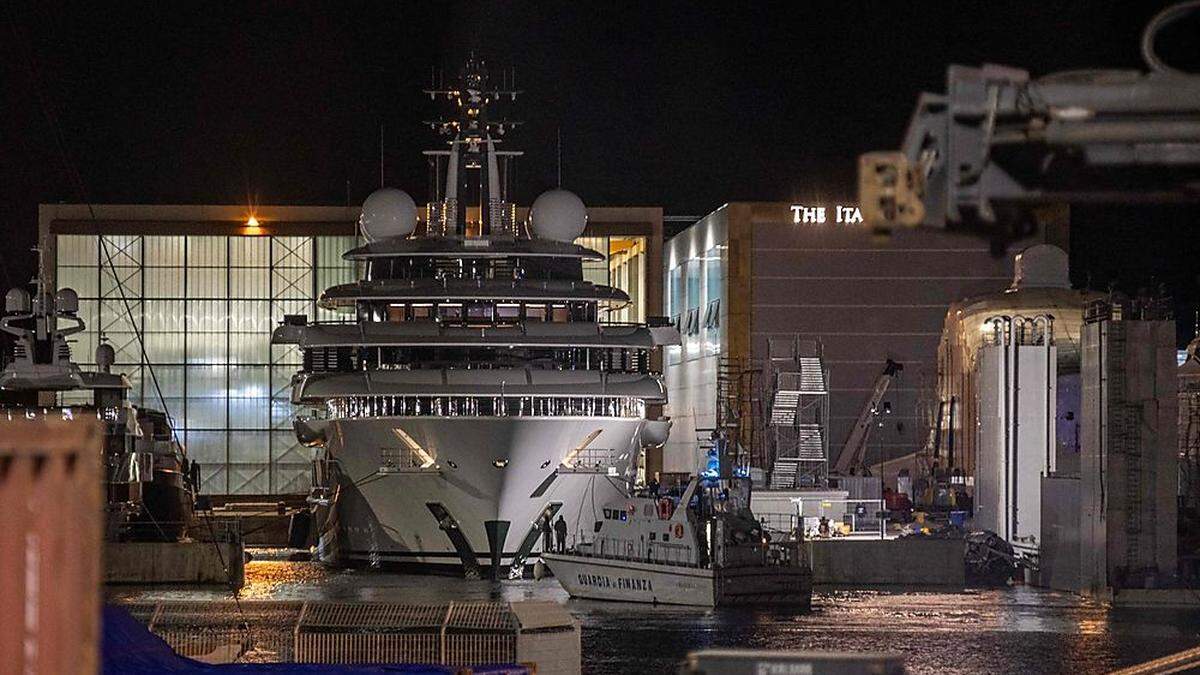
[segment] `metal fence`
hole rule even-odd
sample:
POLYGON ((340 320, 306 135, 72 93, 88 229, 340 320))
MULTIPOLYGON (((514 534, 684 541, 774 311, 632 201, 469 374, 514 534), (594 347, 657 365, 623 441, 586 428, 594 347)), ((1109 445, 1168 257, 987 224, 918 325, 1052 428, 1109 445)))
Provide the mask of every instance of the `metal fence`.
POLYGON ((182 655, 208 663, 271 662, 348 664, 357 663, 419 663, 459 666, 517 662, 517 639, 522 627, 509 603, 487 602, 457 602, 421 604, 342 602, 225 601, 137 603, 123 605, 132 615, 182 655))

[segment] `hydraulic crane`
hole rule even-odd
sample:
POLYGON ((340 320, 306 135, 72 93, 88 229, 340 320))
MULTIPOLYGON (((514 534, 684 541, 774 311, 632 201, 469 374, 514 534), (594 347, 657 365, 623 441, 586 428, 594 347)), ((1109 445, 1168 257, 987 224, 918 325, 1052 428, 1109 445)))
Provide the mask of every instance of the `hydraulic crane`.
POLYGON ((884 368, 875 381, 874 386, 841 450, 833 467, 833 473, 846 476, 851 468, 864 468, 864 460, 869 436, 873 421, 878 412, 880 404, 892 381, 903 369, 903 365, 888 358, 884 368))
POLYGON ((1192 0, 1165 9, 1150 22, 1143 35, 1141 52, 1151 72, 1079 70, 1033 79, 1026 70, 994 65, 973 68, 959 65, 949 66, 945 94, 922 93, 899 152, 866 153, 859 161, 859 202, 866 222, 880 230, 917 225, 975 231, 999 244, 1028 234, 1062 212, 1045 206, 1078 203, 1136 203, 1192 202, 1200 199, 1200 75, 1173 69, 1158 57, 1154 44, 1161 28, 1200 8, 1200 0, 1192 0))

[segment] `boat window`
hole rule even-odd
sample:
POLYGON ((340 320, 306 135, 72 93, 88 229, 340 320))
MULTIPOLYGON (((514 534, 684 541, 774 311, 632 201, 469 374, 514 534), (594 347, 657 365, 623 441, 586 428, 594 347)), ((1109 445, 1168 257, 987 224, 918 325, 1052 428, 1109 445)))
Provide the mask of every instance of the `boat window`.
POLYGON ((496 307, 496 316, 498 321, 515 321, 520 319, 520 305, 516 303, 499 303, 496 307))
POLYGON ((657 541, 657 533, 651 531, 650 536, 650 541, 657 541))
POLYGON ((526 321, 545 321, 547 314, 546 306, 542 304, 525 304, 526 321))
POLYGON ((403 322, 407 320, 407 306, 403 304, 390 304, 387 309, 387 320, 390 322, 403 322))
POLYGON ((459 303, 444 303, 438 305, 438 315, 440 320, 445 321, 460 321, 462 318, 462 305, 459 303))
POLYGON ((620 521, 625 522, 628 520, 628 512, 624 510, 620 510, 619 513, 620 517, 620 521))
POLYGON ((611 509, 607 508, 603 509, 605 519, 612 519, 612 513, 611 509))
POLYGON ((483 302, 473 302, 468 307, 467 317, 470 322, 492 322, 494 307, 491 303, 483 302))
POLYGON ((553 304, 551 308, 550 320, 555 323, 566 323, 569 319, 569 312, 566 305, 558 304, 553 304))
MULTIPOLYGON (((389 416, 470 416, 557 417, 570 416, 640 418, 645 416, 645 401, 636 397, 620 396, 574 397, 569 399, 554 396, 508 397, 435 396, 410 395, 406 396, 355 396, 331 398, 326 403, 328 417, 332 419, 389 416)), ((320 356, 330 357, 328 351, 320 356)))
POLYGON ((418 304, 413 304, 411 308, 411 315, 413 319, 427 319, 431 317, 433 308, 432 304, 426 303, 422 303, 418 304))

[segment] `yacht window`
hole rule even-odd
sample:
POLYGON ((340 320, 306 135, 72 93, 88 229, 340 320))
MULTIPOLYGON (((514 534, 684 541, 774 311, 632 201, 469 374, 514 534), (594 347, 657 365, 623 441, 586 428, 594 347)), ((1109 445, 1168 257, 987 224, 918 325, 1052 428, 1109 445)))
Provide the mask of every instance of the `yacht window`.
POLYGON ((407 320, 407 306, 403 304, 390 304, 387 309, 387 320, 390 322, 403 322, 407 320))
POLYGON ((519 319, 520 315, 520 305, 515 303, 499 303, 496 307, 496 316, 499 321, 514 321, 519 319))
POLYGON ((547 314, 545 305, 537 304, 525 304, 526 321, 545 321, 547 314))
POLYGON ((413 304, 411 308, 411 314, 413 319, 429 319, 432 315, 432 305, 427 303, 422 303, 420 304, 413 304))
POLYGON ((467 316, 468 320, 472 322, 492 322, 494 307, 491 303, 477 302, 469 304, 467 316))
POLYGON ((557 323, 564 323, 569 321, 569 312, 566 305, 554 304, 551 309, 550 321, 557 323))
POLYGON ((438 305, 438 316, 443 321, 458 321, 462 319, 462 305, 459 303, 444 303, 438 305))

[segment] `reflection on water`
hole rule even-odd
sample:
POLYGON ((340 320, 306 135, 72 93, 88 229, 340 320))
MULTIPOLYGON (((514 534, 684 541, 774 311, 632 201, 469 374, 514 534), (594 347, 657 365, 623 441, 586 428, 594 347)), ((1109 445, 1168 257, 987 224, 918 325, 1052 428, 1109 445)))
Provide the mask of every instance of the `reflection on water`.
MULTIPOLYGON (((583 625, 584 673, 671 672, 688 650, 707 647, 903 652, 910 672, 1052 672, 1093 673, 1133 664, 1200 644, 1200 611, 1116 610, 1069 595, 1023 587, 950 593, 936 591, 818 590, 809 614, 732 609, 706 610, 569 600, 554 580, 495 582, 362 571, 328 570, 312 563, 287 562, 260 551, 246 569, 247 584, 239 596, 246 599, 307 600, 315 599, 414 602, 442 602, 450 600, 552 600, 564 603, 583 625)), ((108 590, 109 598, 131 600, 179 600, 228 599, 229 593, 220 589, 146 589, 119 587, 108 590)))

